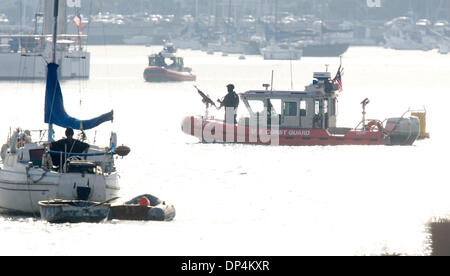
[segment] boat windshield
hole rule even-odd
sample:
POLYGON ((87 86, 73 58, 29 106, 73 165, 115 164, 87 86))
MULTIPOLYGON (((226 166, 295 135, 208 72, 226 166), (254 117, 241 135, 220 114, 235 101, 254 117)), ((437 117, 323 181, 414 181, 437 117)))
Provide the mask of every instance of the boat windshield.
POLYGON ((170 68, 183 68, 184 64, 183 62, 183 58, 179 57, 172 57, 168 58, 160 56, 150 56, 149 59, 149 66, 164 66, 170 68))
POLYGON ((259 112, 263 112, 264 108, 264 104, 263 101, 257 100, 249 100, 248 103, 252 112, 256 113, 259 112))
POLYGON ((270 106, 270 111, 272 115, 276 115, 280 114, 281 108, 281 103, 282 103, 281 99, 269 99, 267 100, 268 104, 269 108, 270 106))
POLYGON ((281 108, 281 100, 279 99, 262 99, 260 100, 248 100, 248 103, 250 108, 253 113, 260 113, 269 111, 272 115, 275 115, 280 114, 281 108))

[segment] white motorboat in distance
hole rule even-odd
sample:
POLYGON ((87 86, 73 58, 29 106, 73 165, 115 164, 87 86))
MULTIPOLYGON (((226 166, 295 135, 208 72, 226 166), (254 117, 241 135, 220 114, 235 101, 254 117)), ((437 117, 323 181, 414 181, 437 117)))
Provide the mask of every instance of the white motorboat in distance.
POLYGON ((298 60, 302 57, 303 51, 300 49, 296 49, 288 45, 284 45, 282 46, 274 43, 270 43, 267 47, 261 49, 261 52, 265 60, 298 60))

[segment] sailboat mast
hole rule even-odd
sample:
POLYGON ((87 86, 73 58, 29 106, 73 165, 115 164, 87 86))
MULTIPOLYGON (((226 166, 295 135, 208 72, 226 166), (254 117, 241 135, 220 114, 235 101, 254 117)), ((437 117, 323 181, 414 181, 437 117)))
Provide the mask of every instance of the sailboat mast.
POLYGON ((59 4, 59 0, 54 0, 54 20, 53 39, 53 45, 52 62, 55 63, 56 63, 56 55, 57 37, 57 29, 59 4))

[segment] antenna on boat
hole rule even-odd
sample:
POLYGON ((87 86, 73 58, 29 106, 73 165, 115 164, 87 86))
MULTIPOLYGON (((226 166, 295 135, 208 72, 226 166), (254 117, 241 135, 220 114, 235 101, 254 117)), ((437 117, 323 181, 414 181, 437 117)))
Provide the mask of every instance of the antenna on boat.
POLYGON ((55 63, 56 63, 56 48, 57 44, 56 39, 57 41, 57 26, 58 14, 59 4, 59 0, 54 0, 54 20, 53 39, 53 45, 52 62, 55 63))
POLYGON ((273 90, 273 80, 274 70, 272 70, 271 79, 271 93, 273 90))
POLYGON ((327 73, 328 71, 329 64, 325 64, 326 70, 327 73))
POLYGON ((292 67, 292 59, 290 59, 290 70, 291 84, 291 90, 293 90, 293 75, 292 72, 293 74, 292 70, 293 72, 292 67))
POLYGON ((370 102, 368 98, 366 98, 361 102, 363 111, 362 112, 362 121, 363 129, 367 128, 366 127, 365 120, 366 122, 365 116, 366 114, 365 109, 366 105, 370 102))

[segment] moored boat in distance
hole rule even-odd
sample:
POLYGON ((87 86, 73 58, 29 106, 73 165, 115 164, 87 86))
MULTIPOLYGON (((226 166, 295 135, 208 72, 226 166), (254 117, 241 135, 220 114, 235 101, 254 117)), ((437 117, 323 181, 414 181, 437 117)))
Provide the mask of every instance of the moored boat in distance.
POLYGON ((148 67, 145 68, 143 75, 144 79, 148 82, 159 82, 182 81, 195 81, 197 76, 192 73, 192 69, 184 66, 184 59, 175 55, 175 48, 166 48, 157 54, 153 54, 148 57, 148 67), (167 64, 166 60, 171 61, 167 64))
POLYGON ((296 49, 292 47, 289 45, 279 45, 273 42, 267 46, 266 47, 261 49, 261 51, 262 55, 265 60, 300 60, 302 56, 303 52, 301 49, 296 49))
POLYGON ((418 138, 420 129, 419 119, 408 112, 397 118, 390 118, 384 121, 376 120, 369 120, 365 118, 365 107, 370 102, 367 98, 361 103, 363 108, 363 117, 357 127, 353 128, 337 126, 337 90, 341 88, 340 73, 340 68, 336 77, 332 80, 329 72, 317 72, 313 74, 314 79, 313 83, 305 87, 305 91, 273 91, 268 89, 269 85, 264 85, 266 90, 251 90, 240 94, 240 98, 251 116, 240 118, 236 125, 233 121, 227 122, 208 116, 189 116, 184 118, 182 124, 182 131, 189 135, 197 137, 204 143, 233 143, 300 146, 305 145, 411 145, 418 138))
POLYGON ((327 43, 329 44, 324 43, 320 44, 318 43, 316 44, 304 44, 300 46, 298 46, 298 49, 301 49, 304 57, 337 57, 342 55, 346 52, 350 45, 351 44, 345 43, 333 43, 335 44, 327 43))

